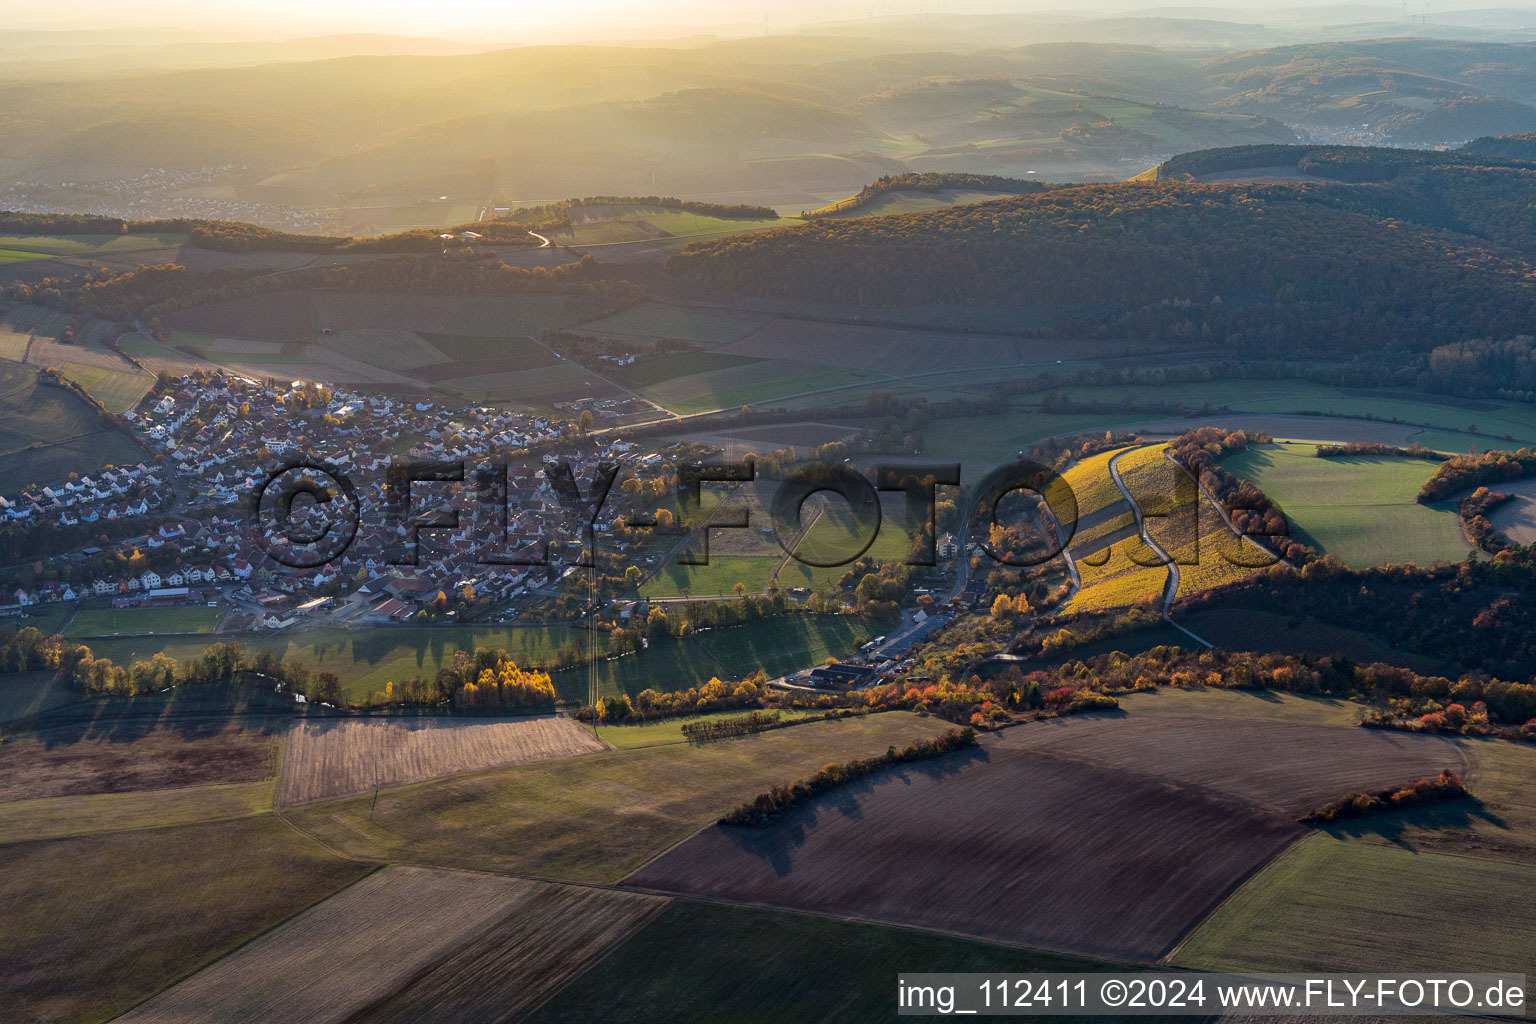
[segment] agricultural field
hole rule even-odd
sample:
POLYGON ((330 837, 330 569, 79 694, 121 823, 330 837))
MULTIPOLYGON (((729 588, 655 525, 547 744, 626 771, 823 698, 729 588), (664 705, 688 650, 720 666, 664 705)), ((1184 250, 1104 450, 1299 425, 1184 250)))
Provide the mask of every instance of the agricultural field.
POLYGON ((1364 706, 1334 698, 1312 696, 1280 691, 1241 690, 1233 689, 1160 687, 1123 695, 1117 698, 1123 710, 1133 717, 1156 715, 1177 718, 1228 719, 1269 721, 1349 727, 1356 726, 1364 714, 1364 706))
POLYGON ((106 464, 133 464, 145 459, 145 452, 127 434, 103 425, 95 411, 66 389, 38 384, 35 367, 0 361, 0 494, 12 495, 30 484, 60 483, 72 472, 89 473, 106 464))
POLYGON ((892 971, 1038 972, 1114 970, 1118 966, 1042 951, 998 945, 922 931, 773 910, 678 899, 668 903, 658 916, 528 1016, 529 1024, 583 1024, 600 1019, 665 1024, 678 1020, 789 1021, 834 1024, 876 1024, 890 1020, 892 971))
POLYGON ((0 802, 60 796, 166 789, 264 780, 274 776, 281 721, 196 719, 180 722, 110 722, 96 728, 87 721, 53 725, 50 719, 34 728, 6 733, 0 748, 0 802))
MULTIPOLYGON (((629 246, 643 252, 653 248, 662 256, 680 249, 691 242, 740 234, 745 232, 776 229, 802 223, 798 218, 759 219, 719 218, 690 211, 640 206, 594 206, 583 206, 572 210, 573 228, 551 236, 562 244, 583 248, 595 246, 621 246, 631 243, 650 243, 629 246)), ((624 259, 624 254, 607 251, 603 253, 604 259, 624 259)))
POLYGON ((40 253, 20 251, 12 249, 0 248, 0 265, 21 262, 35 259, 46 258, 45 254, 40 253))
POLYGON ((1079 460, 1062 472, 1062 478, 1072 490, 1077 504, 1079 520, 1084 520, 1124 500, 1120 491, 1116 486, 1108 471, 1109 462, 1127 448, 1117 448, 1079 460))
POLYGON ((63 376, 80 386, 109 412, 119 414, 135 407, 154 385, 156 379, 148 374, 115 370, 68 361, 57 364, 63 376))
POLYGON ((321 347, 392 371, 403 372, 444 361, 446 357, 419 334, 401 328, 342 329, 322 338, 321 347))
POLYGON ((1526 480, 1497 484, 1495 491, 1514 495, 1512 500, 1494 509, 1489 516, 1490 523, 1517 545, 1536 543, 1536 481, 1526 480))
MULTIPOLYGON (((848 615, 790 614, 727 628, 713 628, 693 633, 687 640, 660 639, 638 654, 599 662, 596 667, 600 693, 638 693, 644 689, 671 690, 702 686, 714 676, 731 681, 745 678, 760 670, 772 678, 824 662, 827 657, 844 657, 869 638, 889 631, 890 622, 848 615)), ((588 669, 580 667, 557 674, 553 680, 561 696, 586 700, 588 669)))
MULTIPOLYGON (((360 700, 373 693, 382 693, 388 682, 402 683, 416 676, 434 677, 458 650, 503 649, 523 667, 551 664, 561 648, 576 644, 585 649, 589 634, 563 626, 449 626, 392 626, 351 630, 323 626, 292 633, 242 638, 248 650, 272 650, 288 661, 303 665, 313 673, 335 672, 349 696, 360 700)), ((96 639, 87 644, 95 654, 123 665, 161 651, 178 661, 201 655, 213 638, 185 637, 166 640, 126 637, 96 639)), ((607 635, 598 634, 599 650, 605 650, 607 635)))
POLYGON ((81 700, 81 696, 72 686, 59 679, 54 670, 32 672, 0 674, 0 723, 8 722, 30 717, 51 709, 81 700))
POLYGON ((1243 886, 1187 939, 1172 959, 1179 965, 1204 969, 1242 971, 1372 971, 1389 964, 1397 971, 1536 973, 1536 909, 1527 897, 1536 881, 1536 866, 1430 853, 1351 840, 1322 831, 1294 846, 1243 886))
POLYGON ((80 1022, 106 1020, 255 937, 368 872, 368 866, 339 859, 269 815, 173 828, 143 828, 107 834, 28 842, 0 836, 0 902, 6 907, 5 926, 0 929, 0 962, 9 965, 0 995, 0 1019, 80 1022))
POLYGON ((112 253, 129 253, 178 246, 185 242, 185 236, 177 234, 82 235, 61 236, 27 235, 0 235, 0 248, 54 256, 89 257, 112 253))
POLYGON ((167 329, 208 336, 277 341, 312 339, 319 335, 322 317, 317 310, 317 292, 294 290, 239 298, 196 306, 174 312, 162 318, 167 329))
POLYGON ((86 609, 79 611, 70 621, 64 632, 65 636, 73 638, 151 634, 211 634, 222 618, 222 609, 205 607, 159 608, 86 609))
MULTIPOLYGON (((1204 716, 1205 693, 1185 702, 1187 717, 1171 712, 1139 718, 1134 710, 1123 716, 1069 716, 1007 731, 998 741, 1005 754, 1024 753, 1037 757, 1078 760, 1125 775, 1144 770, 1178 786, 1219 793, 1276 811, 1293 819, 1346 792, 1377 789, 1436 773, 1445 768, 1464 771, 1467 765, 1461 749, 1449 739, 1429 735, 1362 729, 1320 711, 1327 706, 1297 701, 1295 719, 1273 715, 1213 723, 1204 716), (1318 724, 1331 719, 1341 727, 1318 724), (1256 749, 1266 752, 1262 758, 1253 757, 1256 749)), ((1143 701, 1149 705, 1166 694, 1160 690, 1143 701)))
POLYGON ((140 829, 152 829, 251 817, 272 811, 274 804, 275 778, 255 782, 197 785, 180 788, 36 798, 0 803, 0 837, 23 837, 29 841, 140 829))
POLYGON ((1223 466, 1239 477, 1250 480, 1282 508, 1298 538, 1357 567, 1409 562, 1421 565, 1462 560, 1471 549, 1462 533, 1457 515, 1448 503, 1428 507, 1414 502, 1420 486, 1435 467, 1425 460, 1393 457, 1316 458, 1314 445, 1282 444, 1254 446, 1225 460, 1223 466))
POLYGON ((329 719, 296 722, 286 736, 277 801, 282 808, 485 769, 576 756, 608 749, 572 719, 558 716, 501 720, 425 718, 329 719))
POLYGON ((624 747, 579 757, 500 769, 333 802, 296 808, 287 815, 306 832, 349 856, 521 873, 574 881, 614 882, 716 819, 723 810, 776 784, 812 773, 824 764, 877 754, 890 746, 943 733, 946 723, 902 712, 891 712, 848 719, 810 723, 733 741, 697 746, 676 742, 624 747))
MULTIPOLYGON (((1274 561, 1273 556, 1234 536, 1215 507, 1182 471, 1164 456, 1166 445, 1152 445, 1126 452, 1115 460, 1124 484, 1143 512, 1148 535, 1166 550, 1178 566, 1179 596, 1185 596, 1241 579, 1274 561), (1195 500, 1194 514, 1179 503, 1183 495, 1195 500)), ((1099 611, 1128 607, 1148 598, 1160 600, 1167 585, 1169 570, 1159 563, 1158 553, 1141 539, 1128 506, 1122 514, 1111 511, 1120 506, 1108 505, 1091 522, 1082 539, 1074 535, 1072 549, 1083 584, 1071 603, 1075 610, 1099 611)), ((1096 477, 1085 477, 1084 484, 1102 486, 1096 477)))
POLYGON ((1339 834, 1421 852, 1432 852, 1536 865, 1536 793, 1530 783, 1536 776, 1536 746, 1498 740, 1469 737, 1454 740, 1467 763, 1466 782, 1477 800, 1477 805, 1416 809, 1336 829, 1339 834))
POLYGON ((637 389, 642 396, 669 411, 682 415, 690 415, 722 409, 737 409, 804 393, 835 389, 862 382, 882 379, 884 375, 877 372, 819 365, 811 362, 765 359, 675 378, 637 389))
MULTIPOLYGON (((373 874, 122 1016, 123 1022, 200 1021, 236 1024, 246 1021, 281 1020, 339 1022, 380 1003, 410 984, 423 994, 465 982, 463 972, 437 976, 443 961, 477 950, 492 955, 503 953, 485 931, 528 912, 551 887, 544 883, 472 873, 401 866, 387 868, 373 874)), ((574 918, 586 911, 608 916, 619 935, 658 903, 655 899, 612 897, 610 909, 599 904, 600 896, 561 908, 574 918)), ((522 948, 503 965, 515 969, 540 967, 541 952, 522 948)))
POLYGON ((1086 717, 1018 727, 978 750, 880 773, 788 812, 763 829, 713 826, 643 867, 625 882, 642 887, 922 926, 1090 955, 1149 961, 1164 954, 1233 886, 1302 833, 1294 818, 1323 797, 1433 773, 1460 756, 1449 743, 1403 744, 1347 729, 1263 722, 1176 722, 1166 717, 1086 717), (1274 764, 1254 764, 1254 749, 1282 752, 1274 764), (892 849, 902 849, 903 872, 884 871, 892 849), (1124 892, 1136 891, 1138 914, 1124 914, 1124 892), (976 878, 1010 878, 1007 887, 976 885, 976 878))
MULTIPOLYGON (((1500 439, 1507 432, 1519 443, 1536 443, 1536 410, 1524 403, 1488 401, 1469 411, 1462 400, 1439 401, 1415 392, 1372 392, 1365 395, 1298 381, 1241 381, 1128 387, 1068 387, 1061 392, 1072 401, 1099 406, 1103 411, 1045 412, 1034 395, 1019 399, 1007 413, 987 417, 982 431, 973 417, 934 419, 923 430, 925 452, 932 455, 964 458, 968 473, 1007 461, 1042 437, 1113 428, 1174 435, 1204 425, 1267 431, 1276 437, 1345 441, 1374 441, 1400 446, 1420 442, 1436 449, 1455 452, 1511 445, 1500 439), (1151 403, 1185 403, 1193 415, 1181 418, 1144 410, 1151 403), (1483 433, 1476 436, 1464 431, 1473 424, 1483 433), (1297 415, 1318 410, 1323 415, 1297 415)), ((976 374, 973 381, 961 370, 907 381, 871 384, 868 389, 943 398, 975 396, 974 388, 996 381, 1002 370, 976 374)), ((856 388, 784 403, 795 408, 858 401, 862 390, 856 388)), ((1050 361, 1073 351, 1062 343, 1036 342, 1041 352, 1021 354, 1021 359, 1050 361)), ((743 343, 731 346, 731 353, 760 354, 743 343)))
POLYGON ((706 346, 724 345, 745 337, 767 321, 767 315, 745 311, 699 306, 671 305, 647 302, 601 319, 586 321, 580 325, 580 332, 619 338, 630 337, 649 339, 679 339, 706 346))
POLYGON ((880 216, 884 215, 926 212, 958 205, 969 205, 1006 198, 1009 194, 959 189, 944 189, 930 192, 904 191, 885 191, 869 202, 861 206, 830 212, 827 216, 839 218, 880 216))
POLYGON ((435 1024, 446 1021, 464 1024, 517 1017, 601 961, 608 951, 637 932, 670 902, 663 898, 588 887, 527 883, 533 889, 505 918, 385 1000, 350 1019, 371 1024, 435 1024))

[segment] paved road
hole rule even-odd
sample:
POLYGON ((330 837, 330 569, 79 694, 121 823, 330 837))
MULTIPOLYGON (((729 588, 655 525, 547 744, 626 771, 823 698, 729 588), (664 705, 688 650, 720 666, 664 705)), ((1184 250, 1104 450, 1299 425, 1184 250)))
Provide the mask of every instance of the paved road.
POLYGON ((1141 508, 1124 484, 1118 468, 1118 462, 1125 453, 1121 451, 1110 459, 1108 466, 1113 481, 1131 508, 1142 540, 1161 558, 1168 569, 1168 576, 1164 589, 1163 607, 1161 613, 1164 620, 1202 645, 1209 648, 1213 645, 1176 622, 1171 617, 1171 607, 1179 589, 1180 575, 1178 564, 1158 542, 1151 537, 1147 529, 1141 508))

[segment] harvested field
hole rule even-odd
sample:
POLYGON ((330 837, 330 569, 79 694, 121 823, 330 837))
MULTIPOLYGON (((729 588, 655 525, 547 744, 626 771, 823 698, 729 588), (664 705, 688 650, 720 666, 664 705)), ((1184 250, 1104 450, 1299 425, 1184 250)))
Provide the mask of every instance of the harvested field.
POLYGON ((1073 716, 1009 730, 998 739, 1002 749, 1080 762, 1122 773, 1145 773, 1180 786, 1215 791, 1293 818, 1347 792, 1378 789, 1433 774, 1446 767, 1465 772, 1465 758, 1454 742, 1435 736, 1358 728, 1334 728, 1279 721, 1209 721, 1201 717, 1141 719, 1131 716, 1073 716))
POLYGON ((66 344, 43 336, 33 337, 26 361, 36 366, 60 366, 67 362, 84 366, 89 366, 131 374, 141 374, 138 368, 117 354, 104 349, 92 348, 78 344, 66 344))
POLYGON ((411 867, 393 867, 375 873, 128 1012, 122 1023, 187 1024, 195 1022, 304 1021, 313 1024, 346 1020, 353 1012, 383 999, 518 908, 542 883, 478 874, 411 867))
POLYGON ((151 828, 62 839, 0 844, 0 964, 6 965, 0 985, 0 1021, 92 1022, 107 1020, 358 878, 368 867, 335 857, 268 814, 243 819, 175 828, 151 828))
POLYGON ((1521 545, 1536 543, 1536 480, 1523 480, 1495 485, 1492 490, 1513 495, 1514 499, 1496 508, 1488 518, 1494 528, 1504 533, 1514 544, 1521 545))
MULTIPOLYGON (((572 304, 568 296, 532 294, 502 297, 482 296, 455 297, 451 298, 452 312, 442 330, 449 333, 480 337, 538 335, 542 329, 562 327, 572 322, 573 314, 569 309, 572 304)), ((517 255, 518 262, 531 258, 540 265, 551 264, 538 250, 522 250, 517 255)), ((555 257, 551 266, 575 259, 569 254, 544 250, 545 255, 555 257)))
POLYGON ((570 718, 542 717, 506 721, 423 719, 349 719, 296 722, 285 745, 278 805, 288 806, 368 792, 377 787, 390 787, 484 769, 570 757, 608 749, 570 718))
POLYGON ((774 319, 720 351, 733 356, 816 362, 828 365, 863 369, 884 367, 897 345, 908 337, 908 332, 885 328, 774 319))
POLYGON ((765 315, 719 308, 678 306, 645 303, 608 317, 582 324, 581 332, 594 334, 654 338, 677 338, 707 345, 729 343, 745 336, 763 324, 767 319, 765 315))
POLYGON ((572 363, 562 362, 530 369, 454 378, 433 382, 436 386, 458 394, 471 401, 506 401, 543 405, 582 398, 603 398, 624 397, 625 393, 572 363))
POLYGON ((145 458, 145 451, 125 433, 103 426, 96 410, 67 389, 38 384, 36 367, 0 362, 0 493, 13 494, 32 483, 45 484, 62 482, 70 472, 90 473, 104 464, 133 464, 145 458))
POLYGON ((286 343, 273 341, 259 341, 236 338, 218 338, 206 346, 207 352, 212 355, 276 355, 283 351, 286 343))
MULTIPOLYGON (((285 374, 306 374, 341 383, 384 384, 408 387, 422 387, 413 377, 389 370, 381 366, 362 361, 321 345, 309 345, 304 347, 304 358, 312 363, 308 367, 298 363, 286 363, 285 374)), ((270 367, 263 369, 259 362, 255 367, 258 375, 272 372, 270 367)), ((229 362, 239 363, 238 359, 229 362)))
POLYGON ((340 329, 386 328, 422 332, 440 331, 454 317, 457 299, 446 296, 399 295, 375 293, 316 291, 310 294, 319 326, 340 329))
POLYGON ((109 412, 119 414, 135 407, 155 383, 155 377, 138 371, 126 372, 70 362, 65 362, 57 366, 63 376, 83 389, 109 412))
POLYGON ((539 1024, 589 1024, 594 1021, 669 1024, 681 1021, 795 1022, 799 1024, 890 1024, 892 971, 1034 972, 1115 970, 1117 966, 1010 946, 994 945, 948 935, 773 910, 675 899, 650 923, 526 1018, 539 1024))
MULTIPOLYGON (((167 328, 211 335, 285 341, 312 337, 319 333, 313 293, 295 290, 246 297, 196 306, 169 314, 162 319, 167 328)), ((380 326, 408 326, 382 323, 380 326)))
POLYGON ((12 673, 0 674, 0 722, 12 721, 32 716, 53 708, 80 700, 82 696, 69 685, 59 681, 57 672, 51 670, 25 673, 12 673))
POLYGON ((268 778, 262 781, 128 792, 116 792, 17 800, 0 804, 0 842, 23 838, 29 841, 125 830, 154 828, 249 817, 272 811, 276 779, 268 778))
POLYGON ((628 884, 947 930, 1046 948, 1150 961, 1161 955, 1231 887, 1302 833, 1299 824, 1214 794, 1176 791, 1153 779, 1057 760, 999 756, 991 746, 985 752, 888 772, 790 812, 765 829, 712 827, 628 877, 628 884), (1137 893, 1137 914, 1125 914, 1125 893, 1137 893))
POLYGON ((445 357, 419 334, 406 330, 385 328, 339 330, 323 338, 321 346, 352 358, 393 371, 404 371, 441 361, 445 357))
POLYGON ((1232 888, 1302 832, 1295 815, 1325 799, 1430 773, 1462 759, 1447 742, 1403 745, 1356 730, 1286 724, 1097 716, 1018 727, 971 753, 886 772, 799 807, 764 829, 712 827, 629 876, 627 884, 923 926, 1093 955, 1149 960, 1161 956, 1232 888), (1137 914, 1125 914, 1126 892, 1137 893, 1137 914), (896 858, 901 872, 885 870, 896 858))
POLYGON ((244 726, 217 721, 192 721, 144 729, 132 723, 107 723, 98 728, 89 724, 62 725, 6 736, 0 747, 0 802, 85 794, 110 793, 256 781, 273 777, 279 724, 244 726))
POLYGON ((677 739, 584 756, 483 772, 329 803, 305 806, 288 814, 301 828, 334 848, 361 859, 405 860, 584 881, 614 882, 715 819, 720 812, 780 781, 805 777, 824 764, 877 754, 893 744, 931 737, 944 731, 944 723, 900 711, 842 720, 815 722, 759 734, 743 741, 695 746, 677 739))
POLYGON ((583 887, 529 883, 537 886, 509 915, 391 997, 349 1019, 357 1024, 472 1024, 515 1018, 602 958, 613 947, 647 923, 670 902, 664 898, 583 887))
POLYGON ((555 366, 559 363, 549 352, 541 351, 505 357, 453 362, 439 362, 418 367, 413 375, 428 382, 450 381, 459 379, 500 374, 515 374, 525 371, 555 366))

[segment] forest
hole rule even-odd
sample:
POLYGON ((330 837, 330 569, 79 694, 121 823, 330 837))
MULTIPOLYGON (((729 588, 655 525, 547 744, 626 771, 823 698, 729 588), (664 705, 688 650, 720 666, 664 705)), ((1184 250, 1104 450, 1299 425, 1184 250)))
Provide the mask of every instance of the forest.
MULTIPOLYGON (((855 220, 823 219, 804 226, 698 243, 668 261, 667 270, 680 285, 697 293, 719 292, 865 305, 974 304, 1032 308, 1045 314, 1037 334, 1087 338, 1124 336, 1222 343, 1259 358, 1314 351, 1353 353, 1392 347, 1426 350, 1474 336, 1511 337, 1525 329, 1536 309, 1531 257, 1504 244, 1384 215, 1380 199, 1348 186, 1308 184, 1210 185, 1170 182, 1080 186, 926 213, 855 220)), ((1536 200, 1536 177, 1518 184, 1536 200)))
POLYGON ((1298 571, 1282 566, 1180 601, 1177 608, 1191 612, 1208 608, 1249 609, 1344 626, 1368 632, 1401 649, 1437 659, 1453 671, 1490 673, 1508 678, 1530 679, 1536 669, 1536 549, 1516 546, 1493 557, 1424 569, 1410 564, 1351 570, 1329 555, 1312 561, 1298 571))

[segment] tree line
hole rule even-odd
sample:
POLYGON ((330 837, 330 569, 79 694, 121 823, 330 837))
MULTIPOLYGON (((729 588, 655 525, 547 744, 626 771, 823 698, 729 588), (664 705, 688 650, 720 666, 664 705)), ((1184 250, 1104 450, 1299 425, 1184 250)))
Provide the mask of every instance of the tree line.
POLYGON ((952 730, 932 739, 916 741, 899 750, 893 745, 882 755, 841 764, 829 764, 808 779, 785 786, 775 786, 771 790, 743 803, 720 818, 718 824, 761 827, 769 824, 774 817, 825 792, 854 782, 878 770, 898 764, 932 759, 976 745, 977 732, 969 727, 952 730))
POLYGON ((1420 806, 1464 798, 1471 795, 1459 773, 1451 769, 1444 769, 1433 779, 1426 778, 1398 787, 1373 793, 1363 792, 1355 793, 1325 805, 1299 819, 1302 823, 1325 825, 1420 806))
POLYGON ((1514 451, 1489 451, 1479 455, 1461 455, 1446 459, 1422 485, 1416 500, 1421 503, 1431 503, 1447 499, 1457 493, 1465 490, 1508 482, 1536 474, 1536 449, 1522 448, 1514 451))
POLYGON ((1197 478, 1226 511, 1240 532, 1286 561, 1299 564, 1316 557, 1316 550, 1290 536, 1289 522, 1280 509, 1253 482, 1240 479, 1218 464, 1222 458, 1247 449, 1249 443, 1267 443, 1273 439, 1264 432, 1227 431, 1213 427, 1202 427, 1184 434, 1169 443, 1167 450, 1174 461, 1197 478))
POLYGON ((1177 607, 1193 611, 1210 608, 1240 608, 1339 625, 1369 633, 1402 650, 1436 659, 1462 672, 1482 672, 1509 678, 1528 678, 1536 674, 1536 547, 1512 547, 1491 558, 1425 568, 1408 564, 1349 570, 1333 556, 1323 556, 1296 571, 1280 565, 1215 590, 1183 598, 1177 607))

